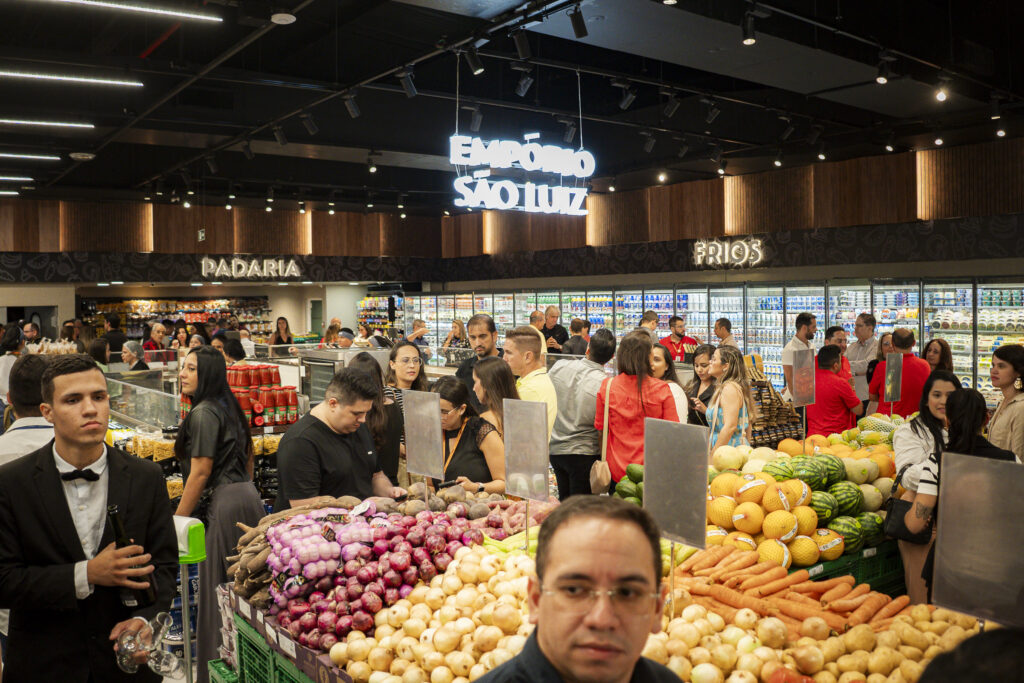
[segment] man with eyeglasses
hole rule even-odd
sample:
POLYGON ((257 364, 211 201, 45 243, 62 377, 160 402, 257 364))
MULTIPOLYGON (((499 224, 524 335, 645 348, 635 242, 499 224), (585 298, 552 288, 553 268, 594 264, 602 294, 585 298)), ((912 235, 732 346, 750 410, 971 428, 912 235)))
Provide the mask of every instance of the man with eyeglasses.
POLYGON ((536 560, 536 576, 530 576, 528 592, 530 620, 536 627, 519 655, 477 680, 481 683, 678 683, 679 678, 667 668, 640 655, 650 634, 661 630, 662 610, 669 590, 661 581, 660 529, 646 510, 614 498, 575 495, 556 508, 540 527, 536 560))
POLYGON ((849 344, 845 352, 845 356, 849 363, 854 379, 854 386, 857 396, 866 408, 869 396, 869 388, 867 378, 867 367, 870 361, 876 358, 878 351, 878 340, 875 336, 876 318, 870 313, 864 312, 857 316, 854 328, 856 340, 849 344))

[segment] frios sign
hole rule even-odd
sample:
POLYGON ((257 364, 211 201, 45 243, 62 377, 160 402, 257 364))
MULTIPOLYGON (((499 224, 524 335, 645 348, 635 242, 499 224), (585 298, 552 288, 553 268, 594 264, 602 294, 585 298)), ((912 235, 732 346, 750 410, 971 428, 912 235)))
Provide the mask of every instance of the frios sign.
POLYGON ((491 169, 521 168, 525 171, 559 175, 566 178, 583 180, 593 175, 597 163, 589 151, 539 144, 539 132, 524 135, 525 142, 498 139, 486 141, 478 137, 454 135, 450 139, 450 162, 457 167, 484 168, 456 178, 454 187, 458 195, 454 203, 460 207, 510 210, 571 215, 587 215, 585 204, 587 188, 526 182, 520 185, 509 179, 489 180, 491 169))
POLYGON ((764 251, 762 240, 758 238, 744 238, 732 240, 698 240, 694 243, 693 252, 693 258, 695 266, 710 267, 752 267, 760 264, 764 257, 764 251))

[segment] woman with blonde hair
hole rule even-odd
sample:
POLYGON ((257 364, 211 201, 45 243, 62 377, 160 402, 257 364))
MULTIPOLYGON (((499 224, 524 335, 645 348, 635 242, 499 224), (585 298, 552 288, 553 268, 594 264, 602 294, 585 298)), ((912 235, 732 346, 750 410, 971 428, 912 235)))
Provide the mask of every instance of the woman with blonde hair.
POLYGON ((469 342, 464 323, 459 319, 452 320, 452 327, 445 340, 442 348, 469 348, 469 342))
POLYGON ((753 408, 744 360, 740 351, 734 347, 720 346, 714 351, 708 373, 717 380, 717 387, 707 410, 707 417, 711 432, 709 440, 712 454, 719 447, 724 445, 737 446, 749 443, 751 436, 750 420, 753 413, 753 408))
POLYGON ((337 346, 340 333, 340 325, 335 323, 330 325, 327 329, 323 338, 319 346, 321 348, 332 348, 337 346))

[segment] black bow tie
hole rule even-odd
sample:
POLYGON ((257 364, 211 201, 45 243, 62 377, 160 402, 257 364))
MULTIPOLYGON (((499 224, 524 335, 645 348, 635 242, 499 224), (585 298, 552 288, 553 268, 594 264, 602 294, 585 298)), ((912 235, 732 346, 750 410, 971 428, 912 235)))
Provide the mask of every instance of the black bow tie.
POLYGON ((97 481, 99 478, 99 474, 91 470, 83 470, 77 469, 72 471, 61 474, 61 479, 65 481, 72 481, 79 478, 84 479, 87 481, 97 481))

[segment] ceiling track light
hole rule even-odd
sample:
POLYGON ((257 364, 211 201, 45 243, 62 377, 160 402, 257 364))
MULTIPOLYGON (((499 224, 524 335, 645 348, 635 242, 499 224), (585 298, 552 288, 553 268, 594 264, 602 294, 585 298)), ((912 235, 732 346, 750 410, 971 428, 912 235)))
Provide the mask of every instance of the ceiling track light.
POLYGON ((343 97, 344 104, 351 119, 354 119, 360 116, 361 112, 355 98, 357 97, 353 92, 343 97))
POLYGON ((5 69, 0 69, 0 78, 6 78, 40 80, 85 84, 130 87, 143 87, 142 81, 99 78, 52 73, 16 71, 5 69))
POLYGON ((265 212, 269 213, 273 211, 272 206, 269 204, 265 206, 265 212))
POLYGON ((991 112, 990 116, 991 120, 997 120, 1001 118, 1001 112, 1000 101, 999 96, 993 95, 990 100, 991 112))
POLYGON ((783 160, 782 149, 778 150, 774 159, 773 164, 776 167, 781 167, 783 164, 783 160))
POLYGON ((742 22, 742 44, 745 46, 751 46, 755 45, 757 41, 755 27, 755 15, 751 12, 746 12, 742 22))
POLYGON ((607 187, 607 191, 613 194, 616 190, 615 181, 615 177, 611 178, 607 187))
POLYGON ((579 4, 577 4, 574 9, 569 11, 568 14, 576 40, 580 40, 587 37, 589 34, 584 17, 579 4))
POLYGON ((474 132, 478 132, 482 124, 483 115, 480 109, 479 105, 469 105, 462 108, 471 112, 471 119, 469 127, 470 131, 474 132))
POLYGON ((644 131, 640 134, 646 138, 643 147, 644 151, 648 154, 652 152, 655 146, 657 141, 652 132, 644 131))
POLYGON ((299 213, 301 214, 306 214, 305 201, 300 200, 298 203, 299 209, 299 213))
POLYGON ((884 149, 890 153, 895 151, 895 133, 890 132, 886 139, 884 149))
POLYGON ((534 82, 533 76, 529 73, 522 73, 515 88, 515 94, 521 97, 525 97, 534 82))
POLYGON ((315 122, 311 113, 305 113, 300 116, 300 120, 310 136, 314 136, 319 132, 319 128, 315 122))
POLYGON ((516 31, 512 32, 511 36, 514 43, 518 58, 521 60, 526 60, 531 58, 532 54, 527 33, 524 28, 516 31))
POLYGON ((466 51, 466 60, 471 72, 475 76, 479 76, 484 72, 485 68, 481 60, 476 47, 473 47, 466 51))
POLYGON ((267 188, 266 202, 269 204, 274 202, 274 190, 272 186, 267 188))
POLYGON ((889 61, 883 60, 879 62, 877 69, 877 74, 875 79, 876 83, 882 85, 887 84, 890 76, 890 72, 889 61))
POLYGON ((807 138, 807 143, 812 146, 817 143, 823 131, 823 127, 819 125, 813 125, 811 128, 807 138))
POLYGON ((708 111, 704 121, 708 124, 712 124, 721 112, 714 101, 706 98, 701 100, 708 106, 708 111))
POLYGON ((235 192, 233 187, 233 183, 229 181, 227 191, 227 198, 232 200, 236 198, 235 192))
POLYGON ((187 209, 191 208, 191 203, 186 199, 182 204, 183 208, 187 209))
POLYGON ((165 9, 143 5, 117 2, 108 2, 101 0, 53 0, 60 3, 134 12, 154 14, 176 18, 212 22, 222 22, 223 18, 213 15, 165 9))
POLYGON ((948 99, 950 78, 944 75, 940 75, 938 79, 939 82, 934 94, 935 99, 940 102, 944 102, 948 99))
POLYGON ((286 146, 288 142, 283 130, 280 125, 275 125, 272 129, 274 138, 281 147, 286 146))
POLYGON ((242 151, 247 160, 251 161, 255 159, 255 154, 252 149, 250 141, 246 140, 242 146, 242 151))
POLYGON ((680 101, 674 92, 668 92, 668 100, 663 110, 663 114, 665 118, 672 118, 677 112, 681 105, 680 101))
POLYGON ((637 94, 635 89, 631 86, 626 86, 625 90, 620 100, 618 105, 621 110, 625 111, 632 105, 636 98, 637 94))
POLYGON ((372 150, 368 155, 367 160, 367 172, 371 174, 375 174, 377 172, 378 168, 375 162, 375 158, 378 154, 372 150))
POLYGON ((821 142, 818 146, 817 155, 818 160, 825 161, 827 157, 825 143, 821 142))
POLYGON ((565 131, 563 137, 563 141, 570 144, 573 140, 577 131, 577 125, 575 121, 571 119, 563 119, 559 121, 565 125, 565 131))
POLYGON ((397 202, 397 209, 404 209, 405 207, 406 195, 403 193, 398 195, 397 202))
POLYGON ((205 158, 205 162, 209 171, 211 175, 216 175, 218 172, 218 165, 214 156, 211 155, 205 158))
POLYGON ((726 173, 726 168, 728 164, 728 161, 723 159, 718 164, 717 172, 720 176, 724 176, 726 173))
POLYGON ((411 68, 407 68, 396 73, 396 76, 399 80, 401 86, 407 98, 414 98, 418 93, 414 83, 413 75, 413 71, 411 68))

